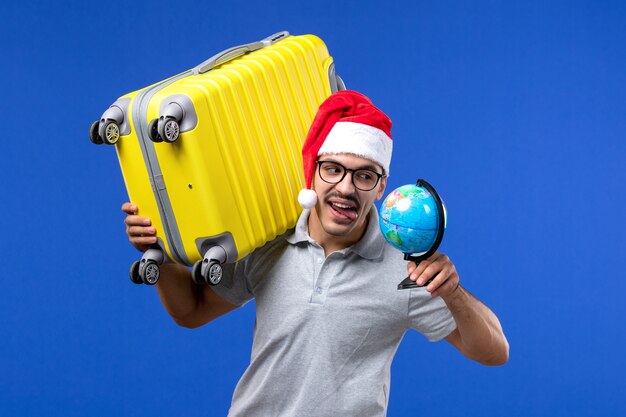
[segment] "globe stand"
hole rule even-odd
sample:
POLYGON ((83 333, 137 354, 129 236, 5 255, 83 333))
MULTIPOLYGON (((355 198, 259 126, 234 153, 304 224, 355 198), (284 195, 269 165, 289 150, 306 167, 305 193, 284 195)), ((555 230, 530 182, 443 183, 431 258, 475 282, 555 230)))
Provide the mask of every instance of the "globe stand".
MULTIPOLYGON (((428 258, 436 252, 442 240, 445 229, 445 213, 442 201, 435 189, 429 183, 422 179, 418 179, 416 186, 425 188, 433 197, 436 203, 438 214, 439 222, 437 231, 437 235, 433 244, 427 252, 415 256, 414 254, 404 253, 404 260, 415 262, 417 266, 422 261, 428 258)), ((416 288, 422 287, 427 285, 433 280, 431 279, 422 285, 419 285, 408 277, 399 283, 397 288, 398 290, 416 288)))

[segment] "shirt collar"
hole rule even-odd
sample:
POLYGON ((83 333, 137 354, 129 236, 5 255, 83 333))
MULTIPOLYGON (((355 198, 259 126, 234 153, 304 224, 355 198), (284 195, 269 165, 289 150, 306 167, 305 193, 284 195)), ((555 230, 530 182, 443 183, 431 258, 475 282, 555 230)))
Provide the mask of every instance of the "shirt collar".
MULTIPOLYGON (((383 238, 379 228, 379 220, 377 211, 375 206, 372 206, 369 215, 369 220, 367 228, 361 240, 354 245, 345 249, 345 253, 353 252, 362 257, 368 259, 377 259, 381 257, 386 243, 383 238)), ((303 242, 316 243, 309 235, 308 230, 308 220, 311 210, 305 209, 300 216, 294 229, 285 235, 285 239, 290 243, 295 245, 303 242)))

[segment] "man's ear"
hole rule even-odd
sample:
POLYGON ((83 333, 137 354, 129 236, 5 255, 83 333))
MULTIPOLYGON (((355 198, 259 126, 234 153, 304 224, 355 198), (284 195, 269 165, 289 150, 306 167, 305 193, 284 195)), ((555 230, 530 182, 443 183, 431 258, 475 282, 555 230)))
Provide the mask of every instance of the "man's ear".
POLYGON ((376 198, 376 200, 380 200, 383 197, 386 185, 387 179, 388 177, 386 176, 384 177, 382 177, 380 182, 378 192, 376 198))

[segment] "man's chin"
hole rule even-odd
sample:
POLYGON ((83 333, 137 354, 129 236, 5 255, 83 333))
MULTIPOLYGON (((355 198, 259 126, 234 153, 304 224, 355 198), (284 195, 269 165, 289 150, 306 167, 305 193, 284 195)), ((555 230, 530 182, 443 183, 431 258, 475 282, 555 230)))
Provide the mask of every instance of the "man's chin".
POLYGON ((347 219, 337 218, 331 217, 322 222, 324 230, 330 235, 338 237, 342 237, 347 236, 360 226, 361 222, 360 219, 347 219))
POLYGON ((337 237, 344 237, 348 236, 353 229, 354 228, 342 227, 324 227, 325 232, 330 236, 337 237))

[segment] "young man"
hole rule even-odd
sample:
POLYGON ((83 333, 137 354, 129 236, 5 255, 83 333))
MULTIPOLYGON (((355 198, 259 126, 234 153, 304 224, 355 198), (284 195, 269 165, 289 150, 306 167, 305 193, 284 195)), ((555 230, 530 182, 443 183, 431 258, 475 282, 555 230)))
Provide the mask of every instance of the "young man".
MULTIPOLYGON (((444 338, 466 356, 486 365, 499 365, 508 361, 508 344, 496 316, 461 286, 454 265, 447 256, 437 253, 416 267, 414 263, 405 264, 398 252, 385 242, 379 230, 374 202, 383 196, 391 157, 391 121, 363 95, 352 91, 342 91, 332 95, 320 106, 303 147, 306 188, 298 198, 305 209, 294 229, 262 247, 237 264, 224 266, 224 277, 218 287, 196 287, 187 268, 173 264, 163 265, 157 289, 164 306, 178 324, 188 327, 198 327, 242 305, 252 298, 256 299, 256 324, 250 365, 237 385, 229 416, 385 416, 388 402, 391 362, 404 333, 412 327, 433 341, 444 338), (421 285, 433 280, 424 287, 401 291, 396 289, 396 281, 408 270, 410 277, 421 285)), ((156 242, 156 233, 149 220, 137 215, 137 207, 125 202, 122 210, 128 215, 125 221, 130 242, 141 251, 156 242)))

